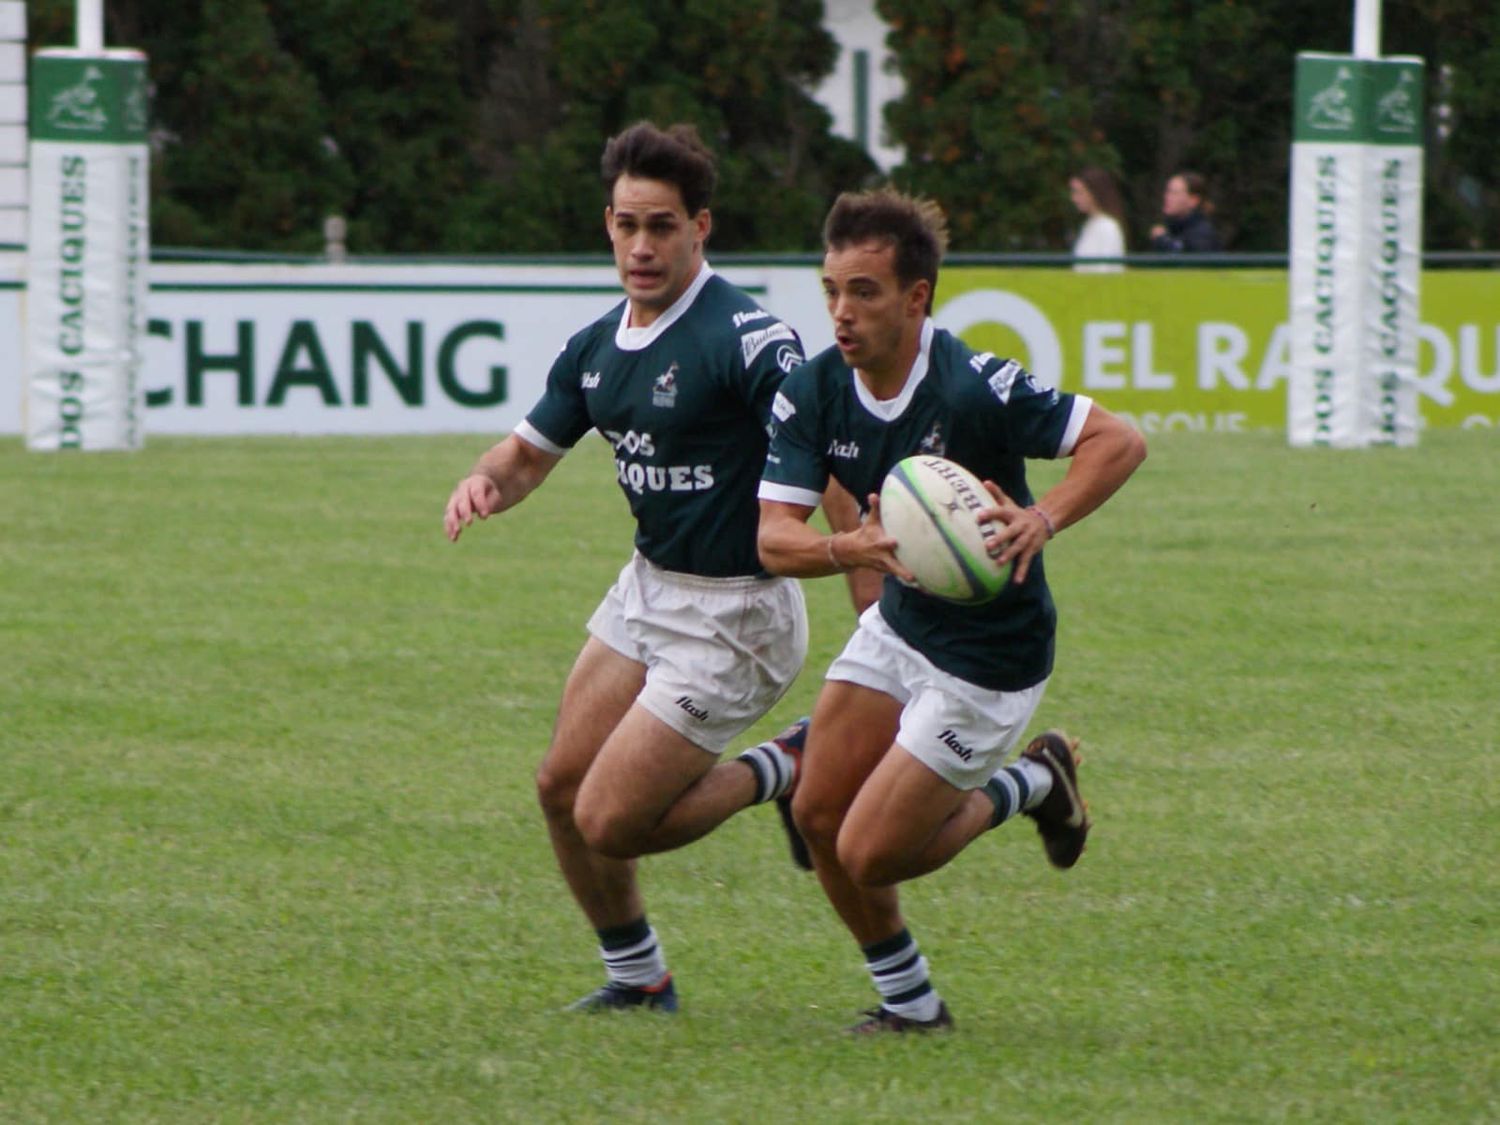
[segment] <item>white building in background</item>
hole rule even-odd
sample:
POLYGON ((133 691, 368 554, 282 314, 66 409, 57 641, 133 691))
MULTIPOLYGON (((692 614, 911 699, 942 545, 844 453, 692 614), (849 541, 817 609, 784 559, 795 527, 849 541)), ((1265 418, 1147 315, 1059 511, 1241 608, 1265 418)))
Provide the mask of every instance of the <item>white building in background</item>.
POLYGON ((825 0, 825 26, 842 47, 835 70, 812 94, 833 115, 833 132, 861 144, 882 170, 887 172, 905 160, 905 150, 891 143, 884 126, 884 106, 902 95, 904 89, 885 41, 890 28, 875 11, 875 0, 825 0))
POLYGON ((20 246, 26 242, 26 224, 28 139, 26 122, 27 105, 26 6, 21 0, 0 0, 0 246, 20 246))

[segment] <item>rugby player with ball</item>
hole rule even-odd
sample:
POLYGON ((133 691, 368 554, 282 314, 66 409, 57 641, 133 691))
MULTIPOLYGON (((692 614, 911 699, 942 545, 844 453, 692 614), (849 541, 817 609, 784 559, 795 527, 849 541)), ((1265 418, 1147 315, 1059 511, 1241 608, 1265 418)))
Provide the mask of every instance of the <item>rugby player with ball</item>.
POLYGON ((836 344, 790 374, 773 401, 774 432, 761 484, 760 557, 770 573, 809 578, 867 568, 886 574, 880 601, 862 613, 857 630, 828 672, 813 715, 793 810, 826 895, 860 946, 882 1003, 851 1029, 860 1034, 944 1029, 954 1023, 900 910, 897 884, 944 866, 978 836, 1020 813, 1034 819, 1050 862, 1063 869, 1077 862, 1090 826, 1077 784, 1075 742, 1054 729, 1035 737, 1014 761, 1007 762, 1034 716, 1053 668, 1056 615, 1041 556, 1044 543, 1100 506, 1128 479, 1147 453, 1137 431, 1087 398, 1040 386, 1018 362, 975 352, 930 319, 947 224, 937 204, 884 189, 840 196, 825 222, 823 284, 836 344), (966 519, 979 526, 983 553, 1010 576, 998 582, 969 548, 969 580, 937 591, 923 590, 918 579, 941 585, 933 544, 903 564, 901 542, 882 522, 881 494, 889 473, 907 460, 909 482, 932 493, 944 484, 943 464, 962 466, 982 481, 988 496, 900 503, 903 517, 916 514, 940 529, 966 519), (864 502, 865 520, 856 528, 825 536, 807 523, 831 478, 864 502), (1026 484, 1026 458, 1072 458, 1064 476, 1038 501, 1026 484))

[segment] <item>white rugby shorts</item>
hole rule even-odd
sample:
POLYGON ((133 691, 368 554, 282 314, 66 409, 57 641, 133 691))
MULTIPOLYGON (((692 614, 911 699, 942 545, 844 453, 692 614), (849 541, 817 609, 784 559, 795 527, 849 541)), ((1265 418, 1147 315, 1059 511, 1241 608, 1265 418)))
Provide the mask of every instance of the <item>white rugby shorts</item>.
POLYGON ((646 681, 637 701, 659 719, 703 749, 716 754, 760 718, 783 696, 800 672, 808 647, 808 626, 801 584, 789 578, 708 578, 667 571, 647 561, 637 552, 625 566, 587 624, 589 632, 608 647, 646 666, 646 681))
POLYGON ((878 604, 870 606, 860 617, 858 628, 826 673, 826 679, 857 684, 883 693, 904 704, 896 743, 955 787, 964 790, 980 787, 1003 766, 1009 753, 1023 735, 1043 697, 1047 680, 1018 692, 991 691, 941 670, 896 634, 880 614, 878 604))

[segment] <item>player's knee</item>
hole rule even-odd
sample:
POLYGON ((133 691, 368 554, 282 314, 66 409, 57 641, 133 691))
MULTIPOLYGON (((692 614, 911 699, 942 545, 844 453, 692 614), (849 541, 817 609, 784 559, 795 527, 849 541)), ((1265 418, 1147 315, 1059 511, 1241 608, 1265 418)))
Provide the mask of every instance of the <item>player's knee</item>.
POLYGON ((642 834, 636 821, 625 812, 612 807, 580 802, 572 811, 578 832, 591 851, 603 856, 616 859, 633 859, 642 854, 642 834))
POLYGON ((536 773, 536 788, 538 801, 546 818, 551 822, 567 821, 572 818, 580 781, 568 771, 560 770, 548 760, 544 760, 536 773))
POLYGON ((805 790, 799 790, 794 796, 792 806, 793 818, 800 834, 812 850, 829 854, 833 853, 844 809, 818 800, 805 790))
POLYGON ((901 857, 884 848, 879 840, 858 837, 844 831, 839 836, 837 843, 837 855, 840 866, 852 881, 858 885, 875 887, 886 886, 899 882, 903 877, 901 857))

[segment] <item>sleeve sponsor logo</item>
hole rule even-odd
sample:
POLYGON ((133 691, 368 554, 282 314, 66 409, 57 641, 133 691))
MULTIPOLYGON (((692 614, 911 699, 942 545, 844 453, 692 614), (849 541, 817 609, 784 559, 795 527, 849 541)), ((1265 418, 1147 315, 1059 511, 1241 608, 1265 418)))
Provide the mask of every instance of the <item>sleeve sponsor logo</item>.
POLYGON ((1008 404, 1017 377, 1030 378, 1017 361, 1008 359, 987 381, 992 392, 1002 404, 1008 404))
POLYGON ((740 337, 744 364, 748 368, 767 346, 777 341, 796 341, 796 335, 788 326, 779 323, 766 328, 748 333, 740 337))
POLYGON ((772 414, 778 421, 785 422, 796 413, 796 409, 792 402, 779 390, 775 395, 771 409, 772 414))
POLYGON ((778 367, 787 374, 805 362, 802 352, 793 344, 788 343, 781 346, 777 351, 776 360, 778 367))
POLYGON ((755 309, 750 311, 738 312, 734 314, 732 320, 735 327, 740 328, 746 324, 757 320, 769 318, 770 313, 763 309, 755 309))

